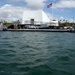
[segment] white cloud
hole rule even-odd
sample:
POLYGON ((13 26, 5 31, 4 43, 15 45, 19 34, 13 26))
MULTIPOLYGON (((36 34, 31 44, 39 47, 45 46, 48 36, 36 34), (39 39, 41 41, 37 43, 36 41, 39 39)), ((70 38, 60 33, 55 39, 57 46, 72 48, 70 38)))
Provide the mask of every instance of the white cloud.
MULTIPOLYGON (((47 0, 10 0, 12 1, 16 1, 14 2, 18 1, 16 2, 21 1, 22 1, 28 4, 27 5, 27 6, 32 9, 40 9, 44 7, 46 1, 49 1, 47 0)), ((60 0, 56 3, 53 3, 53 7, 56 8, 75 8, 75 0, 60 0)), ((51 1, 53 2, 57 1, 55 0, 51 1)))
POLYGON ((47 0, 9 0, 12 1, 17 2, 21 1, 25 3, 26 3, 26 7, 30 9, 35 9, 33 10, 42 9, 44 7, 45 3, 47 0))
POLYGON ((22 17, 23 12, 25 9, 25 8, 17 6, 14 6, 7 4, 1 7, 0 8, 0 19, 2 19, 12 21, 14 19, 12 18, 18 19, 22 17))
POLYGON ((58 3, 54 4, 54 8, 75 8, 75 0, 60 0, 58 3))
POLYGON ((42 9, 44 7, 45 3, 46 0, 25 0, 26 4, 27 2, 27 7, 31 9, 42 9))

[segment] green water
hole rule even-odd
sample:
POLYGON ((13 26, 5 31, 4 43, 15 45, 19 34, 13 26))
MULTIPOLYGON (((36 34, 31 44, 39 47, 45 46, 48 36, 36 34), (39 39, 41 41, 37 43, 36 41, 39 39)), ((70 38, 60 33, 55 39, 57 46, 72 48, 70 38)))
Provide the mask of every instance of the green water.
POLYGON ((75 75, 75 33, 63 33, 55 32, 57 33, 53 32, 10 32, 6 31, 8 32, 0 32, 0 75, 75 75))

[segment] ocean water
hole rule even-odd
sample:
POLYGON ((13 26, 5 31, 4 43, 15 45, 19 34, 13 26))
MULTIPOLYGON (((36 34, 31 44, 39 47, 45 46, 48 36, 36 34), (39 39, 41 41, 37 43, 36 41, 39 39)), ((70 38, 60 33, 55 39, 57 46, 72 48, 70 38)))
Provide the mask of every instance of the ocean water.
POLYGON ((64 32, 66 33, 56 32, 13 32, 8 31, 4 32, 0 32, 0 75, 75 75, 75 33, 70 33, 64 32))

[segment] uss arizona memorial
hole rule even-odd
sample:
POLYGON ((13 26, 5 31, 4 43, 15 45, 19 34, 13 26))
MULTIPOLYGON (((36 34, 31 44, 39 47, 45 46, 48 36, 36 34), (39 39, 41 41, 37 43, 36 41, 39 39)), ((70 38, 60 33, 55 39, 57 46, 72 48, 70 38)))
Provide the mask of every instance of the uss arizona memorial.
POLYGON ((23 14, 22 20, 22 24, 35 24, 33 25, 40 24, 50 24, 54 26, 58 26, 58 21, 51 21, 47 15, 43 10, 25 10, 23 14))

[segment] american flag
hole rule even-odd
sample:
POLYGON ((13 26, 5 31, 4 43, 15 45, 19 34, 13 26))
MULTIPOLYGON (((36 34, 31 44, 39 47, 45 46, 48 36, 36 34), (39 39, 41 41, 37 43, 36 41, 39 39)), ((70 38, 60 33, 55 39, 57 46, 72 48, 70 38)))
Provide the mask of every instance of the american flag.
POLYGON ((47 5, 47 9, 48 8, 52 7, 52 3, 51 3, 47 5))

